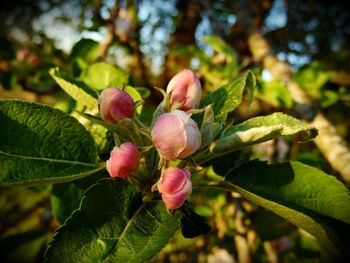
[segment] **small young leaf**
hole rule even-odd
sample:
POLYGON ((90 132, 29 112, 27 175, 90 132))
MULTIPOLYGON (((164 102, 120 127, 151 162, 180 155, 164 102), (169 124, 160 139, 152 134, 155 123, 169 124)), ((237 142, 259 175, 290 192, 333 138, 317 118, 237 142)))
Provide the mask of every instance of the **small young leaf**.
POLYGON ((201 148, 203 148, 210 144, 214 138, 213 128, 214 126, 214 113, 212 109, 212 105, 209 105, 205 107, 205 110, 202 123, 200 130, 202 143, 201 146, 201 148))
POLYGON ((57 262, 62 263, 69 262, 126 262, 144 262, 156 254, 169 240, 178 228, 180 219, 180 213, 176 212, 174 216, 169 215, 163 203, 159 201, 154 201, 143 203, 141 198, 141 194, 137 192, 136 187, 120 179, 112 179, 102 179, 86 191, 79 210, 77 210, 57 232, 46 253, 46 262, 52 263, 57 262))
POLYGON ((99 62, 91 65, 87 69, 82 75, 82 80, 91 88, 97 90, 102 90, 109 87, 115 87, 122 88, 128 81, 128 76, 126 73, 110 64, 103 62, 99 62))
POLYGON ((58 68, 52 68, 49 72, 50 74, 61 88, 69 95, 74 99, 79 102, 92 109, 94 109, 98 107, 97 94, 83 83, 79 83, 65 76, 60 72, 58 68))
POLYGON ((317 130, 312 126, 306 124, 290 116, 280 113, 275 113, 270 115, 252 118, 242 123, 235 126, 228 126, 223 132, 220 138, 213 147, 211 151, 225 153, 233 151, 238 149, 265 141, 283 136, 297 136, 300 141, 311 139, 317 135, 317 130))
POLYGON ((73 46, 70 57, 75 58, 80 58, 90 63, 97 59, 97 58, 99 54, 99 43, 91 39, 81 39, 73 46))
POLYGON ((246 89, 250 103, 254 97, 255 89, 255 82, 256 84, 255 76, 252 71, 248 71, 240 76, 236 78, 233 82, 226 85, 209 94, 202 99, 200 103, 202 107, 213 104, 213 108, 215 115, 215 121, 220 122, 224 122, 226 119, 228 114, 237 108, 237 107, 241 102, 243 97, 243 93, 246 89))
POLYGON ((314 168, 297 162, 283 163, 268 165, 264 162, 254 161, 244 165, 237 169, 232 171, 226 178, 226 182, 230 183, 232 190, 239 192, 248 199, 270 210, 308 232, 318 239, 322 245, 336 256, 345 255, 349 252, 345 249, 350 245, 350 197, 349 192, 343 184, 333 177, 326 174, 321 171, 314 168))
MULTIPOLYGON (((125 88, 125 92, 127 92, 132 98, 134 102, 141 100, 142 100, 142 98, 141 94, 138 92, 139 91, 131 86, 126 86, 125 88)), ((136 112, 140 114, 142 110, 142 103, 141 105, 137 107, 136 112)))
POLYGON ((41 183, 49 183, 69 181, 81 178, 102 169, 97 163, 97 151, 92 137, 86 130, 76 119, 61 111, 44 105, 13 100, 0 100, 0 184, 5 185, 20 184, 33 185, 41 183))

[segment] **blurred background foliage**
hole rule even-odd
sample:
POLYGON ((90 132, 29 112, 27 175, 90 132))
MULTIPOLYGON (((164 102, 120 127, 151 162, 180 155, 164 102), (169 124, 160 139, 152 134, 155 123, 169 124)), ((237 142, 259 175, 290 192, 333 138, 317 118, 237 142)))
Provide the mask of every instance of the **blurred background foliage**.
MULTIPOLYGON (((249 68, 253 69, 257 77, 258 91, 254 103, 248 108, 248 103, 244 104, 229 117, 237 123, 251 117, 281 111, 294 115, 292 96, 283 82, 272 78, 272 74, 253 58, 248 41, 249 34, 256 31, 261 32, 271 45, 269 51, 291 66, 293 79, 300 86, 335 127, 339 135, 349 142, 350 110, 350 16, 346 1, 314 0, 307 1, 273 0, 220 1, 216 0, 179 0, 175 1, 157 0, 65 0, 13 0, 0 2, 0 98, 13 98, 49 104, 68 112, 83 106, 78 105, 61 90, 49 73, 50 68, 59 67, 66 79, 73 79, 91 86, 108 85, 108 76, 105 84, 93 77, 113 70, 113 76, 122 71, 120 82, 136 87, 142 97, 147 99, 141 114, 145 122, 149 121, 153 110, 162 98, 152 87, 165 88, 172 76, 183 68, 191 68, 200 76, 204 93, 212 91, 234 79, 238 74, 249 68), (101 61, 114 65, 100 64, 93 64, 101 61)), ((238 196, 213 190, 201 191, 194 190, 191 200, 197 213, 207 218, 212 230, 208 235, 186 240, 180 233, 150 262, 237 262, 239 238, 247 239, 250 262, 317 262, 327 257, 314 239, 304 232, 275 215, 250 203, 238 196)), ((40 262, 54 230, 78 207, 82 192, 89 182, 81 181, 76 183, 42 187, 14 189, 0 189, 0 262, 40 262)), ((289 159, 307 163, 340 178, 338 173, 331 167, 312 142, 301 144, 288 140, 281 139, 262 144, 239 156, 265 159, 271 162, 289 159)), ((101 158, 106 159, 111 148, 111 137, 104 128, 90 127, 97 142, 101 158)), ((228 168, 240 161, 237 154, 226 156, 216 165, 209 167, 206 176, 224 175, 228 168)))

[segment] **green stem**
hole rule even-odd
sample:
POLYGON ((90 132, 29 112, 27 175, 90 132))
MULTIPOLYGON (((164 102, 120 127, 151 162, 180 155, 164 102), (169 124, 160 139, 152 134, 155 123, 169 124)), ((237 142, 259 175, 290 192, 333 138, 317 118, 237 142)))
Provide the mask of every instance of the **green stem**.
POLYGON ((137 116, 135 113, 134 118, 134 119, 137 124, 140 128, 147 129, 147 128, 137 116))
POLYGON ((209 181, 202 181, 200 182, 196 183, 195 182, 193 187, 196 188, 206 188, 217 189, 231 192, 236 190, 234 186, 230 184, 223 181, 217 182, 209 181))

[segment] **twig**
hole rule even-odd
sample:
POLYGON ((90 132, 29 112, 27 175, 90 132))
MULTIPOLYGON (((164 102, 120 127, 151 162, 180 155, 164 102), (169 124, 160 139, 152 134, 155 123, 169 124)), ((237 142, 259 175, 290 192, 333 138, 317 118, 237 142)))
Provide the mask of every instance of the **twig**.
POLYGON ((269 263, 276 263, 280 262, 278 260, 278 256, 276 252, 273 247, 269 241, 264 241, 263 244, 264 249, 267 256, 268 260, 269 263))
POLYGON ((236 205, 235 224, 236 232, 234 238, 235 243, 237 250, 238 258, 238 262, 241 263, 249 263, 252 261, 249 249, 249 245, 246 236, 247 232, 246 228, 244 224, 244 214, 241 206, 238 200, 235 201, 236 205))

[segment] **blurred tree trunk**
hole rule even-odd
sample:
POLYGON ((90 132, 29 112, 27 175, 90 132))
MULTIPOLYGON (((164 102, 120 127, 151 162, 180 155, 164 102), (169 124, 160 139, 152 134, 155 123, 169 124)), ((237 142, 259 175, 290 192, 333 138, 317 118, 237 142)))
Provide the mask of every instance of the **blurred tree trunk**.
POLYGON ((128 71, 131 75, 132 79, 135 83, 134 84, 142 86, 148 86, 148 75, 146 67, 143 60, 143 56, 140 47, 140 31, 141 27, 137 15, 137 3, 133 0, 127 0, 125 8, 120 6, 119 0, 115 0, 114 4, 110 11, 110 15, 108 19, 103 19, 100 14, 100 10, 103 6, 102 1, 96 2, 95 7, 95 11, 94 13, 99 22, 106 27, 106 34, 100 46, 100 57, 104 59, 107 55, 110 47, 117 42, 129 50, 133 61, 128 71))
POLYGON ((292 71, 290 67, 287 63, 280 61, 277 57, 272 54, 271 48, 268 42, 261 33, 255 32, 250 35, 248 40, 250 49, 256 61, 260 61, 267 70, 269 70, 273 78, 279 80, 286 85, 290 92, 295 103, 295 110, 302 115, 309 123, 317 128, 320 134, 313 140, 326 159, 330 164, 334 170, 338 171, 344 181, 348 184, 350 183, 350 152, 348 146, 343 138, 338 135, 335 128, 323 114, 320 110, 317 111, 313 106, 313 102, 301 88, 297 83, 292 80, 291 75, 292 71))
POLYGON ((160 87, 166 87, 167 83, 172 77, 176 73, 184 68, 188 68, 190 64, 190 57, 184 56, 175 56, 171 53, 176 45, 190 45, 195 44, 195 35, 196 29, 201 20, 200 14, 203 9, 202 1, 194 0, 178 0, 177 4, 178 14, 174 22, 176 24, 176 28, 174 32, 171 36, 171 39, 168 47, 168 51, 165 60, 164 72, 163 77, 160 84, 159 83, 160 87))

